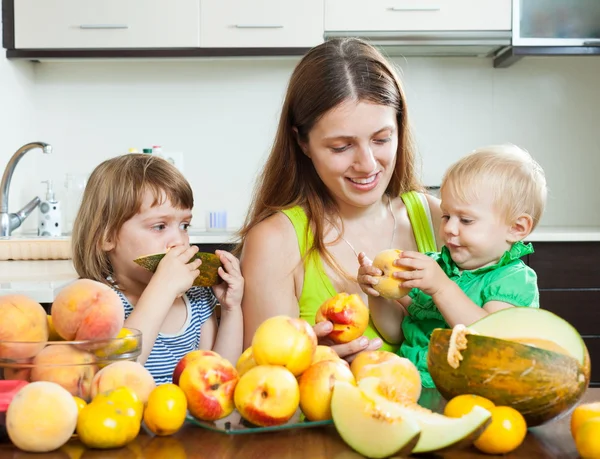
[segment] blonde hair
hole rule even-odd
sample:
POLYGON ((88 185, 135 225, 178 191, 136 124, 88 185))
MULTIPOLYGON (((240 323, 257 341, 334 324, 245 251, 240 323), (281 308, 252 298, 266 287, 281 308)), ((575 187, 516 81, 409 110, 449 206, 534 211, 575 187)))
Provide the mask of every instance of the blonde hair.
POLYGON ((93 170, 84 191, 81 204, 74 223, 72 238, 73 263, 78 276, 109 284, 108 278, 113 274, 108 254, 103 249, 104 242, 115 241, 122 225, 140 211, 145 192, 150 190, 154 199, 152 206, 159 205, 168 200, 177 209, 193 209, 193 193, 188 181, 172 164, 161 158, 144 154, 128 154, 104 161, 93 170))
POLYGON ((477 199, 480 190, 492 190, 494 204, 507 223, 513 223, 521 215, 526 214, 532 217, 533 222, 532 231, 537 226, 545 208, 547 193, 546 181, 544 171, 526 150, 511 144, 485 146, 475 150, 455 163, 446 171, 441 184, 441 191, 447 190, 458 199, 466 203, 477 199))

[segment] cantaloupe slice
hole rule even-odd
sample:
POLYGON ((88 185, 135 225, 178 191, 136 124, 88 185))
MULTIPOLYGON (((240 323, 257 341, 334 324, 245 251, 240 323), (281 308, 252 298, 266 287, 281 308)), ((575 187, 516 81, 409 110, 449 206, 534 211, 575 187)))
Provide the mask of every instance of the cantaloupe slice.
POLYGON ((470 413, 458 418, 451 418, 431 411, 416 404, 408 405, 395 402, 385 398, 379 388, 380 380, 370 376, 359 381, 358 386, 361 391, 378 406, 392 415, 404 418, 412 418, 418 423, 421 433, 418 441, 411 453, 423 453, 437 451, 451 447, 467 446, 475 441, 491 420, 491 412, 476 405, 470 413))
POLYGON ((548 341, 556 344, 560 348, 550 349, 560 352, 563 348, 583 366, 586 358, 586 347, 580 335, 575 328, 566 321, 552 312, 541 309, 521 307, 515 307, 501 310, 486 316, 468 327, 471 330, 481 335, 529 344, 538 347, 546 348, 550 346, 544 346, 542 341, 548 341))
POLYGON ((337 381, 334 386, 331 404, 332 416, 335 427, 344 441, 357 452, 370 458, 385 458, 393 455, 409 453, 418 439, 420 430, 418 424, 412 419, 395 416, 380 408, 371 400, 364 395, 361 390, 349 383, 342 381, 337 381))

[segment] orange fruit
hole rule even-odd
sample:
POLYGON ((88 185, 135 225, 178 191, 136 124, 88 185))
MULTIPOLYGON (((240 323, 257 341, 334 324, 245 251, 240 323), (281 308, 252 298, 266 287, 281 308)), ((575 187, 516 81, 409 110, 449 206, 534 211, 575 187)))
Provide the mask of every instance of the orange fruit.
POLYGON ((139 398, 136 392, 128 387, 123 386, 104 392, 100 393, 94 398, 92 402, 107 402, 110 404, 119 406, 126 410, 133 410, 141 422, 144 408, 144 405, 139 398))
POLYGON ((472 410, 474 406, 479 406, 485 409, 489 410, 495 406, 493 402, 481 396, 468 394, 462 394, 464 395, 459 395, 451 399, 446 405, 444 409, 444 415, 449 417, 458 418, 467 414, 472 410))
POLYGON ((586 420, 596 417, 600 417, 600 402, 582 404, 578 406, 574 409, 572 413, 570 426, 572 435, 574 439, 579 428, 586 420))
POLYGON ((81 398, 76 396, 72 396, 75 401, 78 409, 78 413, 81 413, 81 411, 87 404, 87 402, 81 398))
POLYGON ((184 391, 178 386, 174 384, 164 384, 153 389, 149 396, 143 418, 146 426, 155 434, 161 436, 170 435, 178 431, 184 423, 187 412, 187 400, 184 391))
POLYGON ((600 457, 600 417, 591 418, 583 422, 577 431, 575 442, 577 450, 582 459, 594 459, 600 457))
POLYGON ((474 443, 475 447, 482 452, 489 454, 503 454, 511 452, 521 445, 524 440, 527 433, 527 427, 526 422, 521 414, 513 408, 505 406, 497 406, 490 409, 492 416, 491 422, 484 431, 474 443))

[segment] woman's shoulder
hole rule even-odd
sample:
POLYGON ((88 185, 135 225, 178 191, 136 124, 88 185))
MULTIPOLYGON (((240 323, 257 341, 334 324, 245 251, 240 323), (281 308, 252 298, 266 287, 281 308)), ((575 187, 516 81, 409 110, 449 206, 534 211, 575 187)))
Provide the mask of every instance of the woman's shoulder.
POLYGON ((244 242, 244 247, 255 246, 264 249, 269 249, 271 250, 297 246, 297 240, 296 233, 293 222, 287 214, 283 212, 276 212, 250 229, 244 242))

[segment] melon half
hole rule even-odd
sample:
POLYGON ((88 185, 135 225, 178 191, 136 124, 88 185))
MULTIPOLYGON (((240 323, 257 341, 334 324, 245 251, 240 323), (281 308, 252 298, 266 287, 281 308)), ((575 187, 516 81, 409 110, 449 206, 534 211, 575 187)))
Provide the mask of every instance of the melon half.
POLYGON ((344 441, 357 452, 369 458, 384 458, 395 455, 409 454, 418 439, 420 431, 418 424, 413 419, 398 416, 383 410, 363 394, 359 388, 349 383, 342 381, 336 381, 334 387, 331 404, 332 417, 336 429, 344 441))
POLYGON ((455 369, 449 362, 449 350, 454 347, 453 330, 437 329, 432 333, 428 354, 428 367, 436 387, 447 400, 462 394, 475 394, 487 398, 499 406, 511 406, 523 415, 529 427, 539 425, 565 414, 581 399, 589 383, 590 373, 589 355, 586 346, 578 332, 565 320, 546 310, 527 308, 509 308, 491 314, 467 328, 466 348, 460 351, 461 358, 455 369))

